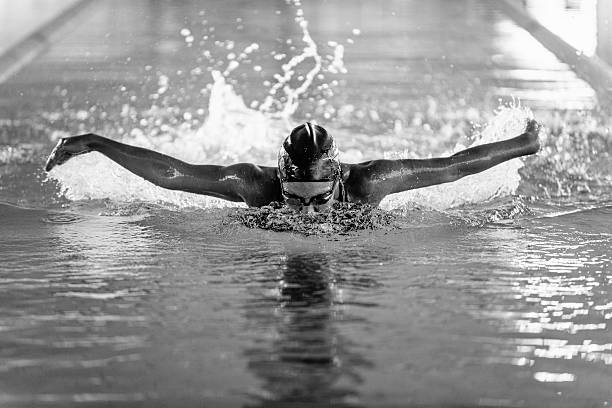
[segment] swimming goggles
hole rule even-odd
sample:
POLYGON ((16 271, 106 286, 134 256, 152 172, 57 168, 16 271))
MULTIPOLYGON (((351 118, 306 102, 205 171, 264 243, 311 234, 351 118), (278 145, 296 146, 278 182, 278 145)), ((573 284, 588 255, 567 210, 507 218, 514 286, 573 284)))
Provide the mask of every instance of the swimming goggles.
POLYGON ((282 184, 282 193, 286 203, 292 206, 297 206, 322 205, 327 203, 333 196, 338 182, 337 178, 329 180, 324 180, 301 182, 287 182, 282 184), (312 189, 321 191, 320 187, 329 186, 332 181, 331 187, 327 190, 313 195, 308 195, 307 190, 312 189))

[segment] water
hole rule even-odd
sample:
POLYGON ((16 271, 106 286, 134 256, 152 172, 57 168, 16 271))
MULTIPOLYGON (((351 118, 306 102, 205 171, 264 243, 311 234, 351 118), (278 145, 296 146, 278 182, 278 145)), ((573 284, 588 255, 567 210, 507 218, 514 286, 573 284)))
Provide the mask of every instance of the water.
POLYGON ((526 406, 608 406, 612 397, 611 293, 612 193, 609 123, 597 112, 593 90, 485 1, 427 2, 389 2, 382 6, 356 2, 231 6, 225 2, 203 9, 201 3, 107 2, 93 5, 65 39, 0 89, 0 299, 0 406, 526 406), (92 130, 116 139, 157 149, 193 162, 224 163, 243 161, 272 164, 285 131, 305 119, 316 119, 336 136, 344 161, 441 155, 472 144, 512 137, 531 114, 546 124, 542 153, 524 160, 515 160, 460 182, 389 197, 381 206, 401 217, 399 228, 315 236, 250 229, 234 222, 237 209, 219 200, 157 189, 94 154, 77 158, 45 177, 40 168, 56 137, 92 130), (273 85, 290 70, 282 65, 301 59, 286 91, 273 85), (499 108, 519 95, 521 107, 499 108))

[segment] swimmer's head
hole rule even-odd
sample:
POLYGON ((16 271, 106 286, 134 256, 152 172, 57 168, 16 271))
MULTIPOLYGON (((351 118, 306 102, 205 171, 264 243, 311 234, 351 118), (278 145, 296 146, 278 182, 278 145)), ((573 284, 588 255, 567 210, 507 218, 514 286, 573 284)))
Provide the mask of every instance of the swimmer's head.
POLYGON ((341 170, 338 150, 332 136, 321 126, 308 122, 295 128, 284 141, 279 151, 278 168, 284 199, 291 208, 302 209, 308 208, 319 211, 331 206, 341 175, 341 170))

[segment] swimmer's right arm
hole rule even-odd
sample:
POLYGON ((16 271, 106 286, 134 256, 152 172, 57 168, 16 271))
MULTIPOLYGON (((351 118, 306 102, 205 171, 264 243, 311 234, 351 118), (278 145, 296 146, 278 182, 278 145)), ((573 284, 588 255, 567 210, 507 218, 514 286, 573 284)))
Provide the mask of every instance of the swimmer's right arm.
POLYGON ((63 164, 72 157, 94 151, 101 153, 133 173, 161 187, 174 190, 180 190, 199 194, 203 194, 237 202, 243 201, 250 205, 261 205, 262 201, 272 201, 266 195, 278 190, 274 184, 277 179, 275 168, 263 167, 245 163, 227 166, 209 165, 193 165, 163 154, 147 149, 125 144, 92 133, 61 139, 53 150, 46 163, 45 170, 50 171, 56 166, 63 164))

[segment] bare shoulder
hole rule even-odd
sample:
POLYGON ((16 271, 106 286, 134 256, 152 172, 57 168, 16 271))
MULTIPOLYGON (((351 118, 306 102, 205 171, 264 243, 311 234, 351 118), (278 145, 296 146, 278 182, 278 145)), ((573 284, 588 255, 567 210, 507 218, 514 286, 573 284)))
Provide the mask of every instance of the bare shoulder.
POLYGON ((232 186, 249 206, 259 206, 266 205, 273 201, 282 201, 280 182, 276 167, 262 166, 250 163, 238 163, 219 168, 218 181, 228 186, 232 186))
POLYGON ((386 188, 386 176, 393 172, 397 165, 396 161, 390 160, 373 160, 354 164, 342 163, 343 179, 348 195, 350 201, 354 202, 378 205, 383 198, 389 193, 386 188))

